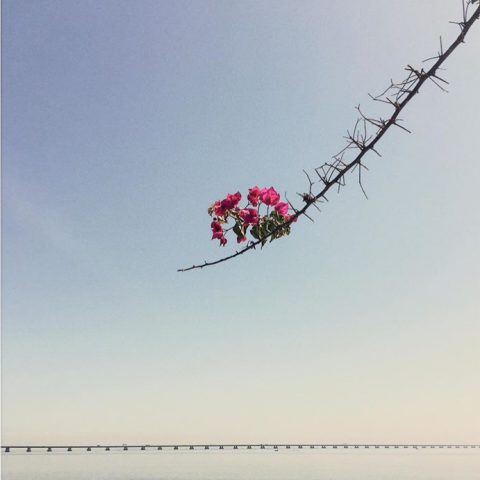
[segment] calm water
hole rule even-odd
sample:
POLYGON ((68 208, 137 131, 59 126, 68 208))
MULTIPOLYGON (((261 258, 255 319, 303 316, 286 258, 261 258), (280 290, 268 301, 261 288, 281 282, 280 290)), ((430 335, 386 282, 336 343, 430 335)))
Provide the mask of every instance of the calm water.
POLYGON ((179 451, 147 452, 37 453, 24 454, 16 453, 2 454, 2 480, 170 480, 314 480, 376 480, 480 480, 480 451, 387 451, 336 451, 328 450, 284 451, 179 451))

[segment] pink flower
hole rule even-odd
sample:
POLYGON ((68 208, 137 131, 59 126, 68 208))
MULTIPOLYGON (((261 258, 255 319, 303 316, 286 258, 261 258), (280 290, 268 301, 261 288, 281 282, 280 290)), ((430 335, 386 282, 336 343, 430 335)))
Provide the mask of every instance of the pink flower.
POLYGON ((222 231, 223 229, 220 222, 219 222, 215 220, 211 222, 211 227, 212 231, 222 231))
MULTIPOLYGON (((291 220, 294 215, 286 214, 288 215, 284 215, 285 222, 286 220, 287 222, 291 220)), ((292 222, 297 222, 298 218, 299 217, 294 217, 296 218, 293 218, 292 222)))
POLYGON ((259 222, 258 211, 254 208, 247 208, 239 211, 239 215, 242 220, 243 220, 245 224, 256 224, 259 222))
POLYGON ((227 197, 224 199, 215 201, 209 209, 210 216, 212 213, 218 217, 225 217, 228 210, 234 209, 241 199, 241 194, 238 192, 234 194, 227 194, 227 197))
POLYGON ((275 209, 278 213, 284 217, 288 214, 289 205, 287 203, 283 202, 280 202, 275 205, 275 209))
POLYGON ((234 208, 238 204, 242 197, 239 191, 234 194, 227 194, 227 197, 223 200, 221 202, 221 206, 224 210, 228 210, 234 208))
POLYGON ((225 246, 227 242, 227 239, 225 238, 223 228, 220 222, 216 220, 215 220, 211 222, 212 236, 212 240, 215 239, 219 239, 220 243, 220 246, 225 246))
POLYGON ((212 209, 214 213, 217 217, 220 217, 224 216, 225 212, 225 209, 223 208, 220 200, 216 200, 218 201, 215 201, 212 207, 212 209))
POLYGON ((231 197, 235 204, 236 205, 238 204, 242 197, 241 193, 237 191, 235 194, 228 195, 228 197, 231 197))
POLYGON ((237 243, 241 243, 246 241, 247 239, 247 237, 243 235, 239 235, 241 236, 237 236, 237 243))
POLYGON ((247 196, 248 200, 254 207, 257 206, 260 196, 260 192, 261 192, 258 186, 253 186, 255 187, 250 188, 247 196))
POLYGON ((211 223, 212 235, 212 239, 219 239, 221 240, 224 236, 224 234, 223 229, 221 225, 218 221, 214 221, 211 223))
POLYGON ((260 194, 260 200, 267 205, 272 206, 276 205, 279 201, 280 200, 280 196, 273 187, 268 188, 270 189, 263 188, 261 189, 260 194))

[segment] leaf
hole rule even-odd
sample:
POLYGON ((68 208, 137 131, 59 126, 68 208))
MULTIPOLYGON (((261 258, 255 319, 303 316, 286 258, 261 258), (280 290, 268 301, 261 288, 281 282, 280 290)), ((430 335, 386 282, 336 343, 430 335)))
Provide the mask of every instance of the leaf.
POLYGON ((244 233, 241 228, 239 224, 237 222, 233 228, 233 232, 238 236, 243 236, 244 234, 244 233))

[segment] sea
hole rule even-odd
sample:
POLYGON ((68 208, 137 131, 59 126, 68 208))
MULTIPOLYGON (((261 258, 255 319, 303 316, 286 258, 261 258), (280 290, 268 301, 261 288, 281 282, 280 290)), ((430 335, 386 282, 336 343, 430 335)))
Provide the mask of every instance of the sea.
POLYGON ((480 480, 480 449, 450 450, 427 449, 383 450, 331 450, 269 450, 147 451, 140 451, 44 452, 25 453, 21 452, 2 453, 2 480, 299 480, 480 480))

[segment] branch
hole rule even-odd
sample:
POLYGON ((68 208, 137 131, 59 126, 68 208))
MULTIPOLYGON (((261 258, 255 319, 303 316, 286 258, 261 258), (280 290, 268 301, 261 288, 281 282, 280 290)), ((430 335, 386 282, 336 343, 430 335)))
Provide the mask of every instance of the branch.
MULTIPOLYGON (((409 73, 405 79, 398 83, 392 82, 386 90, 376 97, 370 96, 373 100, 388 104, 394 108, 393 113, 388 120, 370 118, 363 114, 358 105, 357 109, 361 116, 357 121, 352 133, 347 132, 347 145, 338 154, 333 157, 333 162, 328 162, 315 170, 323 187, 318 193, 314 194, 312 190, 314 183, 305 171, 309 184, 309 193, 301 195, 305 204, 302 208, 294 209, 294 213, 289 220, 279 225, 265 236, 249 243, 243 249, 214 261, 210 261, 177 270, 183 272, 215 265, 237 257, 263 244, 277 232, 281 229, 289 225, 302 215, 309 217, 306 212, 313 206, 317 207, 316 203, 327 199, 326 194, 335 184, 339 188, 345 184, 345 175, 358 166, 360 172, 362 168, 367 168, 362 164, 362 160, 369 151, 377 152, 376 145, 393 125, 409 132, 409 130, 399 124, 399 115, 406 106, 420 90, 422 86, 428 79, 444 90, 437 82, 448 83, 436 74, 441 66, 464 40, 466 35, 472 26, 480 17, 480 5, 468 19, 469 7, 479 0, 463 1, 463 19, 459 22, 449 22, 457 24, 460 28, 460 33, 453 43, 445 51, 441 42, 439 54, 429 59, 436 62, 427 70, 418 70, 409 65, 405 68, 409 73), (344 162, 344 153, 351 149, 358 149, 358 154, 349 162, 344 162), (370 137, 367 132, 367 125, 376 127, 377 131, 370 137)), ((361 177, 359 172, 359 182, 363 192, 366 196, 361 183, 361 177)))

